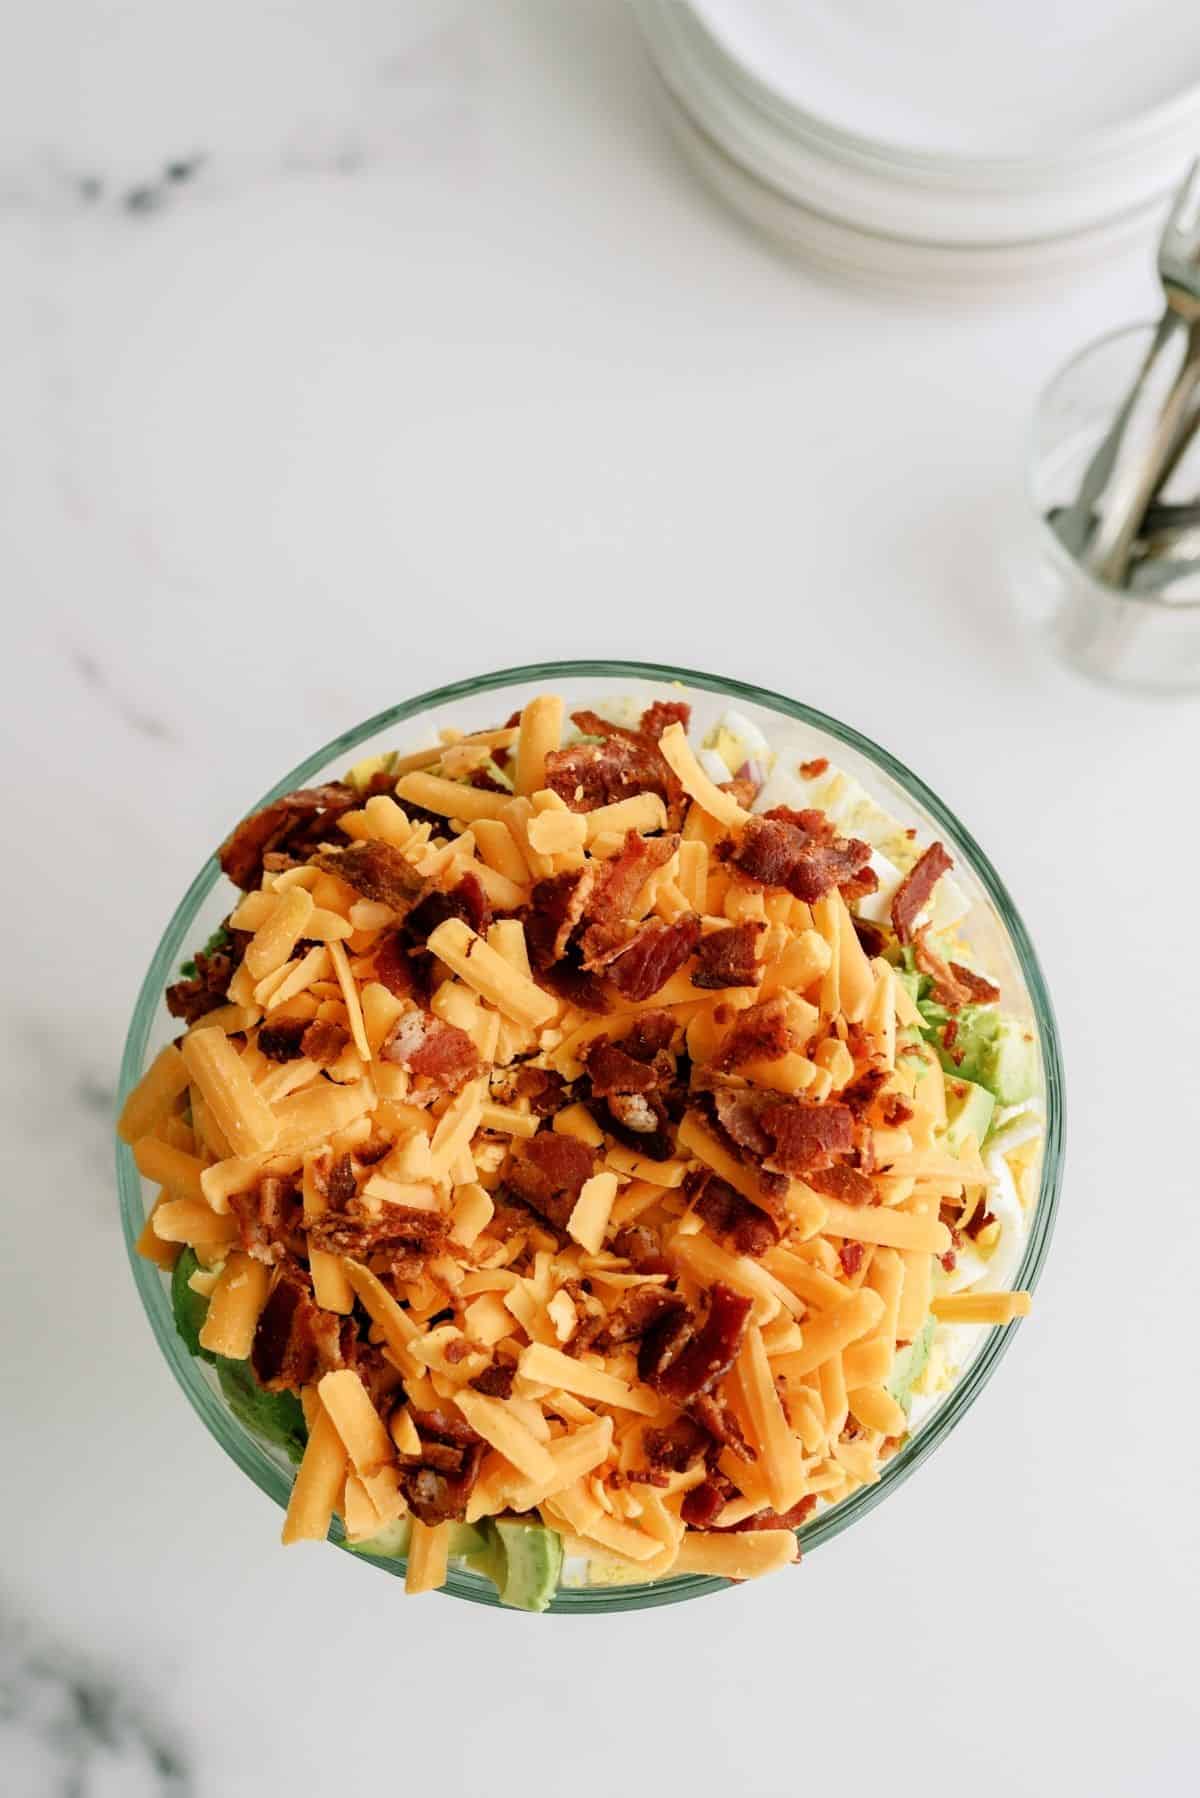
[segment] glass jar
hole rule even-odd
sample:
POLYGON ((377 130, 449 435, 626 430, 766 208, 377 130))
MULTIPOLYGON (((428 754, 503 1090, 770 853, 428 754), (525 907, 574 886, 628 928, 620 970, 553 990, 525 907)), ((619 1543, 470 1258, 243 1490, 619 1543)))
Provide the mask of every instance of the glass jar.
MULTIPOLYGON (((1139 323, 1113 332, 1084 348, 1053 377, 1039 399, 1035 413, 1027 483, 1032 513, 1016 570, 1018 594, 1024 613, 1055 650, 1077 670, 1100 681, 1150 693, 1185 693, 1200 689, 1200 599, 1166 596, 1111 586, 1099 580, 1066 549, 1051 521, 1052 514, 1074 502, 1092 455, 1108 432, 1145 359, 1156 327, 1139 323)), ((1194 442, 1173 473, 1164 493, 1188 500, 1200 497, 1200 443, 1194 442)))
MULTIPOLYGON (((1032 1022, 1040 1047, 1046 1126, 1036 1197, 1014 1285, 1032 1289, 1047 1253, 1058 1199, 1063 1153, 1063 1077, 1058 1034, 1046 985, 1024 926, 1000 878, 967 831, 918 777, 856 730, 785 696, 711 674, 629 661, 568 661, 510 669, 468 679, 396 704, 339 736, 281 778, 249 811, 294 788, 318 784, 372 753, 425 747, 448 725, 467 731, 495 726, 540 688, 563 693, 570 708, 633 694, 645 705, 656 699, 686 699, 702 732, 731 704, 760 727, 774 747, 804 759, 825 755, 862 782, 883 807, 923 835, 941 837, 956 861, 956 876, 972 903, 964 930, 985 966, 1003 985, 1007 1007, 1032 1022)), ((245 1430, 226 1406, 205 1362, 192 1358, 175 1330, 167 1278, 134 1251, 152 1193, 137 1172, 130 1150, 122 1143, 116 1152, 120 1210, 133 1276, 157 1343, 189 1402, 218 1443, 263 1492, 285 1508, 295 1472, 286 1459, 245 1430)), ((178 1025, 166 1012, 162 994, 181 960, 230 910, 232 891, 212 857, 191 880, 154 953, 136 1001, 120 1072, 121 1101, 178 1025)), ((982 1332, 980 1346, 958 1380, 883 1469, 880 1480, 814 1517, 799 1533, 806 1552, 832 1539, 886 1498, 943 1442, 983 1390, 1008 1346, 1014 1326, 982 1332)), ((591 1614, 680 1602, 722 1590, 725 1580, 683 1575, 652 1583, 561 1587, 550 1609, 591 1614)), ((446 1589, 453 1596, 484 1604, 499 1603, 494 1585, 466 1569, 452 1567, 446 1589)), ((401 1575, 404 1563, 374 1560, 368 1564, 401 1575)), ((330 1540, 343 1541, 336 1521, 330 1540)))

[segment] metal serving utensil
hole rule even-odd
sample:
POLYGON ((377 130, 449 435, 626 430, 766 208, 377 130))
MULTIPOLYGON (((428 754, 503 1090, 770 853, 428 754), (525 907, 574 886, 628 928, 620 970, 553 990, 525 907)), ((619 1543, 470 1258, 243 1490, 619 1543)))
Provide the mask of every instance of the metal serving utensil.
MULTIPOLYGON (((1194 162, 1174 201, 1158 245, 1158 269, 1168 309, 1156 333, 1155 344, 1162 335, 1162 349, 1182 332, 1182 358, 1143 448, 1117 471, 1093 537, 1084 545, 1083 558, 1096 577, 1114 586, 1122 585, 1147 507, 1186 447, 1197 422, 1192 406, 1200 380, 1200 160, 1194 162)), ((1119 462, 1119 443, 1113 457, 1114 466, 1119 462)))
MULTIPOLYGON (((1091 561, 1102 545, 1098 534, 1113 509, 1121 511, 1122 529, 1128 528, 1128 504, 1119 508, 1116 500, 1106 501, 1133 419, 1147 407, 1149 396, 1168 361, 1167 352, 1182 328, 1190 328, 1198 291, 1195 283, 1200 277, 1200 230, 1184 223, 1200 196, 1200 159, 1192 165, 1174 199, 1158 247, 1158 272, 1167 303, 1139 372, 1112 425, 1090 461, 1073 504, 1050 519, 1070 555, 1091 561)), ((1157 477, 1145 498, 1150 499, 1167 478, 1190 441, 1195 420, 1181 426, 1175 439, 1158 452, 1157 477)), ((1111 526, 1103 540, 1103 555, 1111 560, 1116 543, 1116 528, 1111 526)))

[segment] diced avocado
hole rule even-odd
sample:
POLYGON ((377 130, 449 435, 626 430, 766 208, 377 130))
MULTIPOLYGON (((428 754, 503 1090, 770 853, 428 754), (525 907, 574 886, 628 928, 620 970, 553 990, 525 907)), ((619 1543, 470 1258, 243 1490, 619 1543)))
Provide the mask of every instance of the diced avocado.
POLYGON ((926 1000, 920 1007, 925 1023, 925 1037, 936 1049, 947 1074, 986 1088, 1000 1105, 1016 1104, 1033 1095, 1037 1086, 1037 1055, 1035 1038, 1031 1028, 1010 1017, 1002 1016, 993 1006, 965 1006, 952 1014, 926 1000), (950 1052, 942 1040, 945 1026, 952 1016, 957 1026, 950 1052))
POLYGON ((191 1277, 200 1267, 193 1249, 185 1246, 176 1261, 171 1278, 171 1299, 175 1325, 190 1354, 214 1362, 217 1357, 199 1344, 199 1333, 207 1316, 208 1298, 192 1290, 188 1283, 191 1277))
POLYGON ((990 1126, 995 1104, 994 1095, 984 1087, 952 1074, 945 1078, 945 1096, 947 1120, 946 1141, 956 1154, 968 1136, 973 1137, 977 1145, 982 1145, 990 1126))
POLYGON ((895 1356, 891 1378, 887 1381, 887 1389, 907 1415, 911 1408, 913 1387, 923 1372, 929 1360, 936 1320, 930 1316, 918 1335, 895 1356))
POLYGON ((378 1558, 403 1558, 407 1555, 411 1534, 411 1517, 405 1516, 386 1525, 374 1535, 366 1539, 357 1541, 347 1541, 346 1546, 353 1552, 378 1558))
MULTIPOLYGON (((363 1540, 346 1543, 353 1552, 379 1558, 404 1558, 408 1552, 411 1535, 411 1518, 406 1516, 386 1525, 373 1536, 363 1540)), ((452 1522, 449 1529, 448 1552, 451 1557, 461 1559, 481 1553, 486 1548, 486 1538, 481 1528, 464 1522, 452 1522)))
POLYGON ((302 1408, 296 1395, 289 1391, 271 1392, 259 1387, 249 1363, 217 1357, 217 1370, 220 1387, 231 1411, 247 1430, 284 1450, 290 1460, 298 1464, 302 1457, 307 1440, 307 1429, 302 1408))
POLYGON ((557 1590, 563 1562, 562 1540, 558 1533, 541 1524, 514 1518, 501 1518, 494 1521, 494 1528, 503 1546, 505 1563, 503 1582, 498 1585, 502 1605, 534 1612, 545 1611, 557 1590))
POLYGON ((1035 1039, 1031 1028, 1011 1018, 996 1018, 996 1028, 981 1048, 978 1063, 978 1078, 1001 1105, 1017 1104, 1029 1098, 1037 1091, 1038 1059, 1035 1039))

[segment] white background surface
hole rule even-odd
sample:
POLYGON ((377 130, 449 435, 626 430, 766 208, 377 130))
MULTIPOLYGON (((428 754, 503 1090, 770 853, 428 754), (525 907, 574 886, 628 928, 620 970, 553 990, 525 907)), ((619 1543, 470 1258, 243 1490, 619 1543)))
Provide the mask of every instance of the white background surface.
MULTIPOLYGON (((4 1303, 0 1310, 6 1604, 113 1676, 181 1759, 199 1798, 285 1793, 679 1793, 1182 1794, 1196 1790, 1195 1277, 1200 1240, 1192 1147, 1197 1069, 1195 706, 1133 700, 1077 683, 1021 637, 1005 582, 1034 390, 1070 349, 1152 305, 1148 255, 1036 298, 919 310, 822 286, 716 211, 672 155, 622 6, 531 0, 492 7, 358 5, 324 24, 293 106, 286 16, 240 28, 218 7, 194 60, 160 59, 161 15, 83 39, 67 6, 27 78, 7 52, 0 192, 0 581, 6 633, 4 1303), (461 673, 546 655, 611 653, 690 662, 777 686, 851 720, 917 768, 974 830, 1012 887, 1043 956, 1064 1029, 1071 1111, 1063 1215, 1036 1307, 994 1384, 952 1440, 890 1503, 796 1572, 689 1607, 601 1620, 529 1618, 403 1595, 397 1583, 328 1549, 277 1550, 278 1515, 206 1438, 157 1357, 128 1276, 116 1221, 107 1117, 124 1026, 148 951, 189 877, 238 812, 313 745, 386 703, 461 673), (191 148, 212 152, 200 176, 146 216, 122 208, 120 192, 191 148), (102 199, 77 203, 67 175, 103 175, 102 199)), ((79 1788, 18 1675, 0 1783, 16 1795, 184 1790, 129 1772, 94 1737, 79 1788)))

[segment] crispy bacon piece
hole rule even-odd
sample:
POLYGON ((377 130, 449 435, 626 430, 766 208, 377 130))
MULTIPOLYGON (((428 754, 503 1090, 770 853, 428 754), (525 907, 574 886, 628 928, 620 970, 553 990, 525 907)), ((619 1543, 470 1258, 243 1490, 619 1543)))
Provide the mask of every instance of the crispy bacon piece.
POLYGON ((667 1398, 682 1405, 709 1391, 730 1368, 738 1354, 753 1307, 753 1300, 718 1281, 708 1291, 708 1311, 699 1329, 689 1325, 687 1337, 675 1348, 674 1337, 669 1345, 674 1352, 663 1354, 664 1344, 657 1344, 658 1330, 643 1339, 643 1343, 657 1342, 644 1370, 639 1354, 639 1375, 667 1398))
POLYGON ((293 1177, 263 1174, 251 1191, 230 1195, 229 1206, 237 1220, 242 1246, 250 1255, 268 1265, 275 1265, 289 1256, 304 1252, 301 1198, 293 1177))
POLYGON ((405 935, 414 949, 423 949, 431 932, 447 919, 456 918, 465 921, 478 935, 485 935, 492 918, 491 907, 481 883, 476 875, 468 870, 449 893, 437 890, 426 893, 408 914, 405 920, 405 935))
POLYGON ((994 1003, 1000 999, 1000 989, 996 984, 960 963, 951 961, 949 967, 959 985, 967 990, 969 1003, 982 1004, 994 1003))
POLYGON ((246 947, 251 939, 251 932, 227 931, 231 939, 229 944, 209 954, 200 949, 192 958, 196 971, 194 976, 182 979, 168 986, 165 995, 169 1014, 191 1024, 209 1012, 226 1003, 229 984, 241 963, 246 947))
POLYGON ((343 1367, 353 1336, 353 1324, 344 1330, 342 1318, 318 1308, 312 1294, 310 1276, 292 1259, 281 1266, 257 1324, 251 1352, 251 1363, 257 1381, 266 1391, 296 1390, 327 1372, 343 1367))
POLYGON ((756 1458, 755 1452, 746 1441, 736 1418, 722 1397, 714 1391, 697 1394, 688 1404, 689 1414, 706 1429, 714 1441, 742 1460, 751 1461, 756 1458))
POLYGON ((311 859, 316 866, 344 881, 364 898, 387 905, 402 914, 409 910, 428 888, 428 883, 412 866, 398 849, 382 841, 369 840, 354 843, 342 850, 320 852, 311 859))
POLYGON ((868 957, 875 958, 881 954, 886 945, 886 934, 879 926, 870 921, 853 915, 852 921, 858 941, 868 957))
POLYGON ((685 1414, 667 1427, 646 1430, 642 1444, 649 1466, 657 1471, 683 1473, 707 1456, 712 1444, 708 1432, 694 1419, 685 1414))
POLYGON ((794 1530, 800 1527, 815 1508, 817 1499, 815 1494, 808 1494, 782 1514, 769 1509, 765 1509, 726 1527, 728 1533, 779 1529, 794 1530))
POLYGON ((578 964, 579 952, 573 943, 568 949, 566 958, 553 966, 539 971, 539 983, 561 999, 593 1015, 605 1015, 611 1008, 611 992, 608 982, 600 973, 586 970, 578 964))
MULTIPOLYGON (((656 1010, 640 1014, 631 1029, 621 1041, 621 1048, 629 1055, 639 1060, 654 1061, 670 1047, 677 1028, 675 1021, 669 1012, 656 1010)), ((660 1067, 666 1065, 659 1062, 660 1067)))
POLYGON ((657 993, 694 953, 700 940, 700 920, 689 913, 672 923, 648 920, 608 965, 608 975, 614 985, 629 1001, 642 1002, 657 993))
POLYGON ((809 780, 817 778, 828 770, 829 766, 828 757, 818 757, 799 763, 799 772, 802 777, 809 780))
POLYGON ((750 878, 768 886, 781 887, 808 904, 814 902, 836 886, 841 886, 858 876, 870 857, 870 845, 857 839, 845 839, 834 833, 823 813, 813 810, 795 812, 788 808, 776 808, 767 814, 751 818, 732 857, 733 865, 750 878))
POLYGON ((929 846, 904 878, 892 899, 891 916, 893 927, 902 944, 911 940, 917 917, 926 904, 937 882, 954 864, 940 841, 929 846))
POLYGON ((304 861, 323 839, 327 839, 341 817, 359 803, 359 795, 343 783, 335 782, 311 789, 301 789, 278 799, 239 823, 217 852, 221 867, 230 880, 244 891, 259 886, 263 872, 263 857, 270 852, 282 852, 304 861))
POLYGON ((643 1338, 649 1331, 681 1316, 686 1318, 688 1310, 686 1302, 678 1295, 655 1286, 629 1288, 610 1312, 593 1338, 593 1344, 602 1352, 607 1352, 619 1346, 643 1338))
POLYGON ((484 1446, 481 1438, 460 1419, 439 1410, 424 1411, 410 1406, 409 1411, 421 1445, 420 1456, 399 1456, 400 1484, 411 1510, 422 1522, 432 1525, 449 1520, 461 1520, 479 1472, 484 1446))
POLYGON ((563 1107, 566 1083, 562 1075, 553 1070, 524 1065, 519 1070, 516 1077, 515 1088, 517 1096, 527 1101, 533 1114, 539 1117, 552 1116, 563 1107))
POLYGON ((858 1271, 862 1263, 866 1246, 861 1242, 848 1239, 842 1242, 838 1252, 840 1265, 847 1279, 851 1279, 858 1271))
POLYGON ((849 1106, 834 1102, 815 1103, 797 1099, 790 1099, 765 1107, 759 1119, 772 1144, 769 1165, 785 1174, 806 1176, 813 1171, 829 1167, 839 1155, 849 1154, 854 1145, 854 1115, 849 1106))
POLYGON ((721 1129, 737 1148, 757 1160, 762 1161, 771 1153, 773 1138, 764 1130, 761 1119, 772 1103, 771 1099, 762 1094, 743 1087, 730 1086, 718 1080, 709 1089, 712 1106, 721 1129))
POLYGON ((329 1207, 335 1211, 346 1211, 351 1201, 357 1197, 357 1180, 351 1155, 347 1151, 333 1161, 325 1180, 325 1192, 329 1207))
POLYGON ((397 997, 410 997, 414 991, 414 974, 412 964, 406 952, 404 934, 400 931, 392 931, 385 937, 375 953, 375 978, 397 997))
POLYGON ((680 1512, 683 1522, 693 1529, 706 1531, 711 1529, 736 1489, 731 1481, 716 1469, 712 1469, 705 1480, 685 1493, 680 1512))
POLYGON ((604 739, 598 744, 580 744, 548 754, 546 761, 546 785, 561 795, 572 810, 585 811, 646 791, 657 793, 665 801, 669 813, 677 812, 682 795, 682 785, 662 755, 655 738, 611 724, 590 710, 572 713, 572 720, 584 734, 604 739))
POLYGON ((980 1206, 965 1226, 965 1233, 970 1239, 975 1240, 983 1230, 995 1222, 995 1214, 980 1206))
POLYGON ((426 1261, 442 1251, 450 1221, 444 1214, 393 1204, 386 1205, 381 1216, 370 1211, 356 1198, 348 1204, 344 1213, 329 1212, 307 1224, 309 1244, 337 1255, 347 1255, 359 1260, 377 1254, 397 1280, 404 1281, 421 1278, 426 1261))
POLYGON ((862 1120, 870 1110, 889 1076, 886 1068, 870 1067, 857 1074, 853 1081, 844 1088, 839 1096, 839 1102, 849 1107, 856 1117, 862 1120))
POLYGON ((693 1209, 702 1219, 709 1231, 736 1254, 757 1258, 780 1241, 783 1233, 782 1222, 751 1203, 726 1182, 710 1172, 702 1171, 685 1179, 685 1187, 692 1199, 693 1209))
POLYGON ((585 911, 589 924, 582 940, 585 967, 601 966, 624 946, 626 920, 646 881, 674 855, 679 845, 679 837, 675 835, 646 838, 631 830, 627 832, 622 848, 608 864, 605 873, 587 900, 585 911))
POLYGON ((668 726, 678 722, 686 733, 690 726, 691 708, 688 703, 680 701, 655 701, 642 714, 639 727, 640 734, 657 741, 668 726))
POLYGON ((589 864, 580 869, 568 871, 539 880, 532 886, 529 903, 524 914, 525 935, 531 962, 536 970, 546 970, 561 960, 575 931, 581 922, 596 880, 595 869, 589 864))
POLYGON ((513 1194, 559 1229, 564 1228, 585 1181, 592 1175, 595 1165, 595 1151, 577 1139, 549 1130, 541 1130, 524 1144, 523 1153, 511 1156, 506 1177, 507 1185, 513 1194))
POLYGON ((698 946, 698 965, 692 975, 692 985, 707 989, 718 989, 758 985, 763 975, 757 960, 757 943, 766 926, 763 921, 745 920, 702 937, 698 946))
POLYGON ((336 1061, 350 1040, 350 1032, 331 1020, 313 1020, 307 1027, 301 1040, 301 1054, 319 1067, 326 1067, 336 1061))
POLYGON ((615 1254, 628 1260, 635 1271, 645 1274, 670 1274, 673 1270, 662 1254, 661 1244, 655 1231, 649 1225, 638 1223, 622 1228, 614 1239, 612 1247, 615 1254))
POLYGON ((642 1094, 653 1090, 662 1080, 663 1070, 652 1062, 637 1059, 621 1045, 610 1043, 607 1037, 601 1036, 586 1047, 585 1063, 591 1082, 593 1097, 606 1097, 612 1094, 642 1094))
POLYGON ((427 1078, 443 1091, 456 1092, 466 1081, 479 1073, 482 1065, 475 1044, 464 1030, 421 1010, 411 1010, 401 1015, 380 1048, 380 1059, 401 1065, 415 1075, 427 1078))
POLYGON ((715 1070, 732 1070, 746 1062, 759 1059, 778 1060, 792 1050, 795 1040, 787 1019, 787 1006, 781 994, 750 1007, 738 1014, 732 1028, 712 1065, 715 1070))
POLYGON ((257 1045, 261 1053, 272 1061, 282 1063, 300 1058, 302 1054, 301 1041, 309 1025, 306 1019, 283 1019, 272 1023, 264 1023, 259 1030, 257 1045))
POLYGON ((515 1367, 510 1363, 494 1362, 488 1368, 467 1383, 473 1388, 486 1396, 506 1399, 512 1396, 515 1379, 515 1367))
POLYGON ((855 1206, 878 1204, 880 1199, 869 1177, 861 1171, 844 1163, 836 1163, 828 1168, 810 1170, 805 1176, 806 1181, 816 1192, 855 1206))

